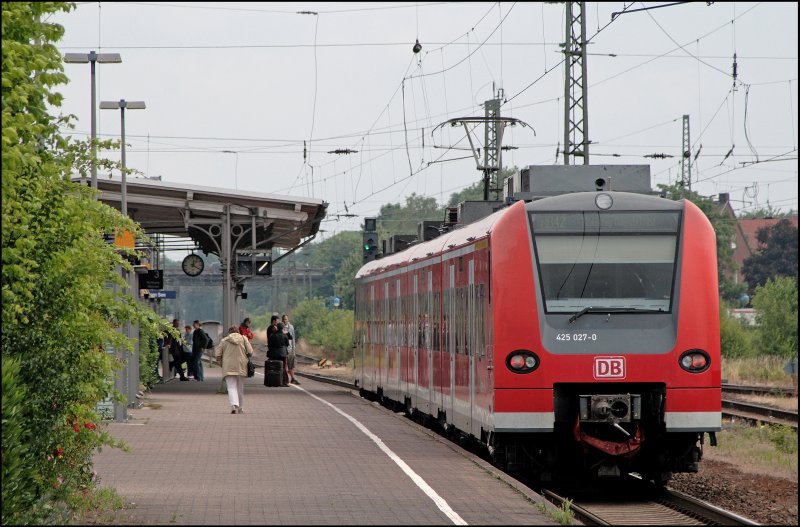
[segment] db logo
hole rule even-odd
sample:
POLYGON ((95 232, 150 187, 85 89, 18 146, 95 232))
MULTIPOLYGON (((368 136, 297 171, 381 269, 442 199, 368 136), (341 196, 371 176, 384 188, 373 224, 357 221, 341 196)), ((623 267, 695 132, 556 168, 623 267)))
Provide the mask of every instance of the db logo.
POLYGON ((611 357, 596 357, 594 364, 594 379, 624 379, 626 374, 625 371, 625 361, 623 356, 613 356, 611 357))

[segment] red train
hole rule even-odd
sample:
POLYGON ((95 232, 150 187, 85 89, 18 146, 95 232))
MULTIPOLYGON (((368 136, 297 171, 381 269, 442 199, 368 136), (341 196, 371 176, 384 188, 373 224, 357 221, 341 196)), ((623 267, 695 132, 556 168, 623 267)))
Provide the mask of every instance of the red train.
POLYGON ((597 190, 516 202, 484 218, 365 265, 356 275, 356 376, 363 396, 381 398, 486 446, 497 466, 527 471, 544 481, 568 475, 618 476, 634 471, 661 484, 675 472, 695 472, 707 432, 714 445, 721 425, 720 344, 715 234, 708 220, 694 204, 641 193, 597 190))

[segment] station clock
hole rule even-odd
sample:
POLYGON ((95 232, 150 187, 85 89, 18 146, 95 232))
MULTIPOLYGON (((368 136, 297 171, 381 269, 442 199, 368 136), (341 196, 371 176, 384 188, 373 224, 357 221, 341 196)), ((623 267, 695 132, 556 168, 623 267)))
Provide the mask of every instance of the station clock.
POLYGON ((187 275, 192 277, 197 276, 203 272, 204 266, 204 262, 202 258, 198 255, 193 253, 184 258, 182 265, 182 269, 187 275))

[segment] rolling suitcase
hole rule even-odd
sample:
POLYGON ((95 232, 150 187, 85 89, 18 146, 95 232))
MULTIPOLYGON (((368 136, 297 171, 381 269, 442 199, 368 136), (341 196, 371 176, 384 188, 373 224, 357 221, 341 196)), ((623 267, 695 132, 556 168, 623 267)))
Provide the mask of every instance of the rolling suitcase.
POLYGON ((283 383, 283 362, 280 360, 267 360, 265 366, 265 376, 264 385, 268 387, 280 387, 283 383))

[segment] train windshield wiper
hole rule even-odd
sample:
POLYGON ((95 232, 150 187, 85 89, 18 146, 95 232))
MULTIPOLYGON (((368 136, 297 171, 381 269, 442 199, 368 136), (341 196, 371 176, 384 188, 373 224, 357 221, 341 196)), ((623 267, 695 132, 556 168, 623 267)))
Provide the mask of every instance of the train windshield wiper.
POLYGON ((628 312, 645 313, 656 313, 665 312, 660 308, 656 309, 629 307, 602 307, 588 306, 573 314, 568 321, 570 324, 588 312, 609 313, 613 313, 620 312, 624 313, 628 312))

